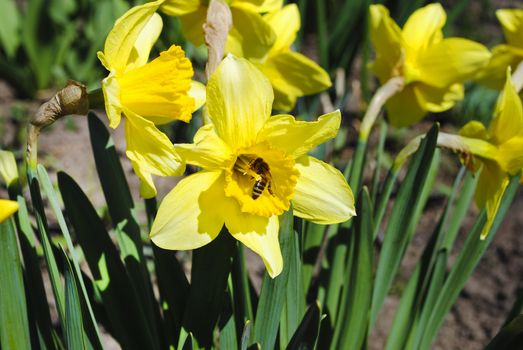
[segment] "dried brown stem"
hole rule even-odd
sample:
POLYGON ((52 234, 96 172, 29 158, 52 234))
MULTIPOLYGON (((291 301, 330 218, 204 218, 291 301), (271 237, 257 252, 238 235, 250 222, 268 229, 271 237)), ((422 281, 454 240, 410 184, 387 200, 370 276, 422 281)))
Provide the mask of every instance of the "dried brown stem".
POLYGON ((208 80, 220 63, 223 57, 228 34, 232 25, 232 15, 229 6, 222 0, 211 0, 207 12, 207 17, 203 27, 205 38, 205 42, 208 49, 208 61, 206 67, 206 74, 208 80))
POLYGON ((50 125, 60 118, 66 115, 76 114, 85 115, 89 108, 88 96, 84 85, 74 81, 69 81, 66 87, 57 92, 50 100, 41 105, 31 120, 28 126, 27 153, 28 165, 32 168, 36 168, 37 158, 37 140, 41 130, 50 125))

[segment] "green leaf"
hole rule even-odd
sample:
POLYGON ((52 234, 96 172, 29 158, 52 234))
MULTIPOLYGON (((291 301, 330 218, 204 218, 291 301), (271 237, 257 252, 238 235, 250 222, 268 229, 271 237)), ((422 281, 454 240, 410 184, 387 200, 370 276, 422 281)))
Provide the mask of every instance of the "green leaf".
POLYGON ((19 33, 20 25, 20 14, 14 0, 0 0, 0 23, 3 23, 0 26, 0 41, 6 54, 9 59, 13 59, 20 42, 20 37, 19 33))
POLYGON ((237 335, 241 335, 246 322, 252 322, 254 316, 250 290, 249 279, 248 273, 245 262, 243 245, 239 244, 236 247, 236 252, 233 261, 233 265, 231 274, 232 280, 233 303, 235 322, 237 335))
POLYGON ((80 275, 75 277, 76 272, 74 271, 70 261, 65 252, 62 249, 62 253, 65 263, 65 293, 66 313, 65 334, 67 349, 87 349, 83 323, 82 309, 77 287, 76 284, 76 279, 80 279, 80 275))
POLYGON ((2 349, 30 349, 31 345, 24 284, 20 259, 17 241, 12 220, 8 219, 0 224, 0 286, 1 284, 0 293, 0 342, 2 349))
POLYGON ((291 262, 294 257, 297 237, 293 229, 293 221, 292 208, 280 217, 280 227, 279 238, 283 259, 283 270, 280 275, 273 279, 266 273, 264 276, 254 324, 254 341, 260 344, 263 349, 271 349, 275 347, 276 337, 286 296, 286 291, 291 262))
MULTIPOLYGON (((281 348, 285 347, 296 330, 305 312, 306 306, 305 298, 306 296, 306 289, 303 289, 303 285, 301 267, 302 266, 301 255, 299 244, 300 244, 299 240, 295 238, 294 245, 289 258, 289 272, 284 306, 281 318, 280 327, 280 340, 281 348)), ((295 218, 294 228, 301 227, 301 222, 295 218)))
MULTIPOLYGON (((233 307, 232 304, 232 295, 228 292, 225 297, 225 301, 221 312, 219 318, 218 326, 219 332, 219 343, 221 349, 238 349, 238 343, 236 331, 236 327, 233 307)), ((229 292, 232 288, 232 282, 229 277, 229 292)))
POLYGON ((512 321, 503 327, 489 343, 485 349, 486 350, 505 350, 518 349, 523 343, 523 314, 519 314, 521 315, 516 316, 512 321))
POLYGON ((65 317, 65 296, 57 261, 53 250, 57 248, 51 242, 47 221, 40 191, 39 182, 34 171, 34 169, 28 168, 28 178, 33 206, 37 223, 39 236, 38 237, 42 245, 51 283, 60 321, 63 326, 65 317))
POLYGON ((244 328, 242 333, 241 342, 241 350, 247 350, 250 342, 250 339, 252 327, 252 321, 248 320, 245 323, 244 328))
POLYGON ((485 209, 481 212, 480 216, 469 233, 461 250, 439 294, 422 337, 420 348, 425 349, 429 347, 436 334, 467 280, 494 237, 496 232, 508 210, 513 199, 519 184, 520 175, 518 174, 511 178, 510 183, 505 191, 499 208, 487 237, 483 240, 480 239, 480 235, 486 220, 485 209))
POLYGON ((37 252, 36 241, 24 198, 21 194, 18 183, 14 192, 10 186, 11 199, 18 201, 19 209, 15 217, 16 221, 18 236, 24 264, 24 271, 26 290, 26 294, 29 312, 29 320, 31 327, 31 335, 33 348, 40 346, 41 348, 54 349, 58 347, 53 338, 53 330, 49 308, 46 294, 41 272, 40 261, 37 252))
POLYGON ((421 194, 425 191, 424 188, 432 161, 436 145, 438 131, 438 127, 436 124, 422 140, 418 149, 412 159, 406 176, 400 187, 392 212, 391 216, 388 222, 377 268, 371 306, 370 327, 372 328, 374 324, 378 313, 399 267, 402 257, 411 238, 410 233, 414 231, 415 218, 424 204, 421 194))
POLYGON ((89 131, 96 167, 113 225, 117 229, 119 242, 125 242, 122 258, 131 280, 142 301, 142 305, 155 339, 159 339, 160 335, 155 332, 160 329, 161 319, 156 303, 143 252, 143 247, 140 228, 136 220, 135 207, 120 161, 112 140, 104 124, 91 112, 88 116, 89 131))
POLYGON ((288 350, 310 350, 314 349, 316 341, 318 337, 319 328, 320 322, 320 306, 317 301, 309 306, 303 318, 295 332, 286 348, 288 350))
MULTIPOLYGON (((45 168, 40 163, 37 167, 37 172, 40 183, 58 222, 59 226, 72 258, 72 266, 75 270, 76 276, 81 276, 80 261, 80 260, 76 253, 71 237, 56 194, 45 168)), ((90 319, 87 325, 90 340, 94 345, 96 349, 102 349, 101 339, 92 307, 89 301, 89 298, 85 284, 81 277, 79 279, 80 289, 88 311, 88 316, 90 319)))
POLYGON ((215 240, 201 248, 197 249, 193 251, 193 259, 192 266, 190 291, 185 310, 183 326, 192 333, 199 346, 206 347, 211 347, 213 336, 213 330, 217 322, 226 295, 227 279, 232 267, 232 258, 234 254, 236 241, 224 228, 215 240))
POLYGON ((373 222, 372 203, 367 189, 364 187, 360 194, 357 207, 359 210, 354 222, 354 229, 351 233, 349 247, 350 251, 346 269, 347 273, 346 282, 343 289, 343 293, 337 320, 335 323, 335 331, 333 341, 333 348, 348 349, 361 349, 366 338, 368 325, 372 291, 373 259, 373 222))
POLYGON ((119 256, 118 252, 96 211, 83 192, 71 177, 61 171, 58 175, 58 182, 68 217, 75 231, 79 243, 83 250, 97 288, 103 301, 109 319, 113 334, 125 349, 159 349, 158 338, 154 339, 153 332, 150 328, 155 326, 149 323, 143 309, 144 302, 137 293, 119 256))

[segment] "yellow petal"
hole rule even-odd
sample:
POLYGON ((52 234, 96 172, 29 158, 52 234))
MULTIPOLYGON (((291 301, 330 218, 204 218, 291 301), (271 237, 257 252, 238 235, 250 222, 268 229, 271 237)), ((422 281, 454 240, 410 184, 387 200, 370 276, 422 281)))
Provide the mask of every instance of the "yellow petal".
POLYGON ((203 25, 206 20, 207 10, 207 6, 200 6, 196 11, 188 13, 179 17, 182 24, 182 32, 185 38, 192 42, 195 46, 199 46, 204 44, 204 40, 203 25))
POLYGON ((329 88, 332 84, 328 73, 315 62, 300 53, 289 51, 285 51, 272 56, 263 64, 259 66, 262 71, 270 80, 274 90, 275 97, 274 104, 274 108, 285 111, 291 110, 294 106, 297 98, 306 95, 317 93, 329 88))
POLYGON ((153 13, 149 20, 140 33, 137 38, 128 60, 126 70, 128 70, 145 65, 148 60, 150 52, 154 44, 158 39, 162 31, 163 23, 160 15, 156 13, 153 13))
POLYGON ((188 92, 189 96, 193 98, 195 102, 194 108, 193 111, 195 111, 202 107, 206 100, 206 89, 205 85, 197 81, 192 80, 191 83, 190 88, 188 92))
POLYGON ((3 222, 17 211, 19 207, 18 203, 14 201, 2 199, 0 199, 0 223, 3 222))
POLYGON ((117 78, 112 71, 102 82, 102 89, 104 96, 104 101, 106 113, 108 117, 109 121, 109 126, 114 129, 120 124, 121 119, 122 107, 120 97, 120 87, 117 78))
POLYGON ((105 64, 107 68, 113 68, 118 72, 125 71, 129 59, 133 50, 136 41, 142 31, 146 26, 155 12, 163 1, 150 2, 134 7, 129 10, 115 22, 114 26, 108 35, 105 42, 104 51, 105 64))
POLYGON ((417 84, 418 83, 413 83, 404 87, 404 88, 401 92, 396 94, 389 99, 386 104, 387 118, 390 124, 396 127, 405 127, 411 125, 420 120, 426 115, 427 111, 419 104, 414 90, 417 84))
POLYGON ((269 23, 276 35, 276 40, 270 52, 274 54, 278 52, 288 50, 293 43, 300 28, 300 14, 296 4, 288 4, 279 11, 267 14, 263 17, 266 22, 269 23))
POLYGON ((212 124, 207 124, 199 129, 194 136, 194 143, 190 144, 176 144, 175 148, 178 153, 185 162, 194 165, 207 169, 217 169, 231 167, 235 159, 235 158, 228 146, 216 133, 212 124))
POLYGON ((283 0, 232 0, 233 6, 239 6, 244 7, 252 11, 255 11, 259 13, 278 11, 283 5, 283 0))
POLYGON ((523 130, 523 110, 521 100, 511 80, 510 69, 507 69, 506 76, 506 83, 497 103, 494 117, 491 123, 490 129, 492 140, 495 144, 500 144, 508 140, 515 135, 520 134, 523 130))
POLYGON ((480 208, 484 208, 487 202, 488 201, 495 197, 496 193, 501 186, 506 175, 500 168, 496 163, 490 160, 485 160, 487 161, 483 161, 483 165, 477 185, 475 195, 475 201, 476 205, 480 208))
POLYGON ((202 6, 200 0, 165 0, 160 9, 163 12, 168 15, 177 17, 179 16, 188 14, 196 11, 202 6))
POLYGON ((440 41, 443 37, 442 29, 446 21, 446 15, 442 6, 438 3, 433 3, 419 9, 412 13, 405 24, 402 33, 408 49, 407 55, 415 54, 440 41))
POLYGON ((436 87, 446 87, 452 84, 462 82, 475 76, 479 70, 486 66, 490 58, 491 54, 485 46, 470 40, 459 38, 449 38, 441 41, 431 46, 419 54, 417 62, 417 66, 419 70, 419 80, 436 87))
POLYGON ((125 130, 125 134, 127 145, 126 155, 130 159, 139 165, 144 173, 150 173, 162 176, 177 176, 183 174, 185 167, 175 150, 173 145, 166 135, 159 131, 153 123, 129 111, 124 111, 126 115, 125 130))
POLYGON ((233 151, 239 148, 251 146, 255 141, 257 134, 271 114, 273 98, 273 92, 269 80, 247 60, 228 55, 222 62, 210 79, 207 86, 207 107, 210 118, 215 126, 216 132, 229 146, 233 151))
POLYGON ((356 215, 353 194, 343 175, 335 168, 323 162, 312 157, 305 156, 297 160, 296 166, 300 173, 293 200, 294 215, 319 224, 332 224, 344 222, 356 215))
POLYGON ((0 150, 0 175, 5 183, 8 187, 12 184, 17 181, 19 177, 18 170, 15 158, 13 153, 9 151, 0 150))
POLYGON ((499 155, 498 162, 503 170, 509 174, 513 175, 523 168, 523 132, 518 136, 513 137, 499 146, 499 155))
POLYGON ((418 103, 424 110, 432 112, 442 112, 448 110, 454 106, 456 102, 462 100, 464 97, 464 85, 457 83, 447 87, 441 88, 431 86, 421 83, 415 83, 413 86, 413 90, 417 99, 418 103))
POLYGON ((272 216, 268 218, 240 212, 238 209, 229 213, 225 218, 225 225, 233 237, 238 240, 261 257, 266 267, 268 274, 273 278, 279 275, 283 268, 283 261, 278 238, 279 228, 278 216, 272 216))
POLYGON ((370 5, 370 32, 371 40, 376 52, 376 58, 372 65, 372 70, 378 77, 382 85, 393 76, 397 76, 401 74, 400 66, 403 64, 404 54, 404 45, 401 30, 390 16, 388 9, 381 5, 370 5))
POLYGON ((156 123, 164 123, 178 119, 186 122, 191 119, 195 104, 194 100, 188 93, 192 83, 193 70, 190 60, 186 58, 184 52, 180 47, 173 45, 167 51, 161 52, 159 57, 145 65, 128 71, 117 79, 120 89, 120 102, 123 107, 156 123))
POLYGON ((143 198, 152 198, 156 196, 157 192, 152 175, 148 170, 148 166, 143 166, 142 163, 131 160, 131 164, 135 173, 138 177, 140 181, 140 196, 143 198))
POLYGON ((485 239, 488 234, 493 223, 498 210, 501 203, 502 198, 507 187, 510 181, 508 177, 504 177, 496 188, 496 190, 492 197, 489 198, 486 203, 486 208, 487 220, 484 226, 480 236, 481 239, 485 239))
POLYGON ((523 10, 519 9, 501 9, 496 11, 496 15, 501 24, 503 29, 504 35, 508 44, 512 46, 523 48, 523 10))
POLYGON ((486 140, 488 137, 487 131, 485 127, 481 122, 477 121, 470 121, 461 128, 459 132, 460 135, 466 137, 479 139, 486 140))
POLYGON ((220 172, 207 172, 203 171, 189 176, 181 180, 176 186, 162 201, 152 227, 150 235, 151 240, 158 246, 165 249, 182 250, 195 249, 210 243, 219 233, 224 223, 224 212, 221 205, 226 199, 223 193, 223 178, 220 172))
POLYGON ((498 45, 492 49, 492 55, 486 67, 480 71, 475 79, 480 83, 485 85, 493 89, 501 90, 503 88, 506 78, 506 73, 507 67, 511 67, 512 70, 515 70, 517 66, 523 59, 523 49, 518 49, 514 47, 506 45, 498 45))
POLYGON ((233 20, 233 24, 227 39, 225 51, 233 54, 239 57, 243 57, 256 60, 261 60, 265 57, 276 40, 276 36, 270 25, 264 21, 262 16, 255 12, 243 8, 231 7, 231 12, 233 20))
POLYGON ((293 116, 287 115, 277 115, 270 118, 263 128, 258 137, 259 142, 267 141, 271 146, 282 150, 292 157, 297 158, 305 154, 318 145, 332 138, 337 134, 341 121, 341 112, 339 110, 320 116, 316 122, 297 121, 293 116))

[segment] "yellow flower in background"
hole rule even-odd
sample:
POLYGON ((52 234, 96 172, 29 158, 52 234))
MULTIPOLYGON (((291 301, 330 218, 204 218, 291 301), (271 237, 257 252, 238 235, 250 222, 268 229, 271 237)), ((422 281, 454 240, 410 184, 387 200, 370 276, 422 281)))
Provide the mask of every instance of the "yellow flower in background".
POLYGON ((163 176, 182 175, 184 167, 171 142, 166 135, 159 131, 155 125, 176 120, 189 121, 193 111, 204 103, 204 86, 191 80, 193 73, 191 62, 185 57, 182 48, 173 45, 168 50, 161 53, 159 57, 147 63, 150 52, 160 33, 163 25, 161 17, 155 12, 163 1, 156 1, 132 8, 119 18, 106 39, 103 53, 99 51, 98 56, 103 65, 110 71, 109 76, 105 78, 102 85, 105 99, 105 105, 110 127, 115 128, 119 125, 122 112, 125 116, 125 131, 127 146, 126 153, 141 181, 141 195, 146 198, 156 196, 156 189, 152 180, 151 174, 163 176))
POLYGON ((509 176, 514 175, 523 168, 523 112, 522 103, 510 78, 510 68, 506 74, 506 81, 505 86, 498 100, 494 116, 488 131, 481 122, 474 121, 467 123, 460 131, 460 135, 464 137, 462 142, 469 147, 471 153, 476 156, 480 163, 481 171, 475 195, 476 204, 481 208, 485 207, 487 212, 487 223, 481 236, 484 238, 490 227, 499 207, 502 196, 509 182, 509 176), (481 140, 487 142, 477 142, 481 140))
POLYGON ((388 100, 386 106, 390 123, 397 127, 409 126, 422 118, 428 112, 440 112, 450 109, 457 101, 462 99, 464 90, 462 82, 474 76, 489 61, 490 53, 483 45, 463 38, 443 38, 442 29, 446 21, 446 14, 440 4, 430 4, 415 11, 409 18, 401 30, 391 17, 387 9, 381 5, 370 5, 370 35, 377 55, 371 68, 383 84, 393 77, 403 77, 405 85, 403 90, 388 100))
MULTIPOLYGON (((243 47, 246 51, 241 56, 247 55, 262 58, 275 41, 275 35, 269 24, 262 19, 260 13, 272 12, 282 7, 283 0, 226 0, 229 6, 231 11, 233 23, 226 42, 226 52, 237 52, 243 47), (243 43, 251 43, 251 45, 246 45, 243 43)), ((196 47, 204 44, 204 38, 203 25, 206 20, 209 0, 165 0, 161 7, 161 11, 169 15, 179 17, 182 24, 182 31, 185 37, 192 42, 196 47)))
POLYGON ((265 74, 270 80, 274 90, 274 108, 278 110, 289 111, 295 106, 296 100, 299 97, 320 92, 330 87, 332 83, 326 71, 313 61, 300 53, 291 51, 291 46, 300 28, 300 14, 296 4, 290 4, 275 12, 265 15, 264 19, 271 27, 276 34, 276 40, 274 44, 262 58, 247 54, 255 50, 245 47, 254 45, 250 42, 244 42, 243 48, 231 51, 234 55, 246 58, 265 74))
POLYGON ((19 207, 18 203, 14 201, 2 199, 0 199, 0 223, 2 223, 3 222, 17 211, 19 207))
POLYGON ((492 56, 487 66, 478 74, 478 80, 482 83, 490 87, 497 89, 502 89, 505 79, 505 74, 507 67, 511 67, 513 71, 523 59, 523 10, 519 9, 501 9, 495 12, 498 19, 502 26, 505 38, 507 43, 496 46, 492 49, 492 56))
POLYGON ((270 276, 275 277, 281 272, 283 263, 278 239, 279 225, 278 216, 289 209, 292 200, 294 214, 316 223, 329 224, 343 222, 355 215, 353 194, 342 174, 330 165, 307 155, 309 150, 335 136, 340 126, 341 118, 339 111, 324 115, 314 122, 296 121, 292 115, 282 115, 270 116, 273 99, 273 91, 268 79, 247 60, 228 55, 210 78, 207 88, 207 111, 212 122, 199 129, 194 138, 194 143, 176 145, 178 152, 187 163, 199 166, 202 170, 183 179, 162 201, 150 235, 153 242, 161 248, 180 250, 194 249, 210 243, 225 225, 232 236, 261 256, 270 276))

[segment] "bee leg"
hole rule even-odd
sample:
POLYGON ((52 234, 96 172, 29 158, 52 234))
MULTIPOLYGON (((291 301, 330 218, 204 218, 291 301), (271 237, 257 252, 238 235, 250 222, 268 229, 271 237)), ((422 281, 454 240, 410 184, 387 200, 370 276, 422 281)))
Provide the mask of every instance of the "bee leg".
POLYGON ((275 195, 274 194, 272 190, 272 186, 271 182, 269 182, 267 187, 268 191, 271 195, 275 195))

